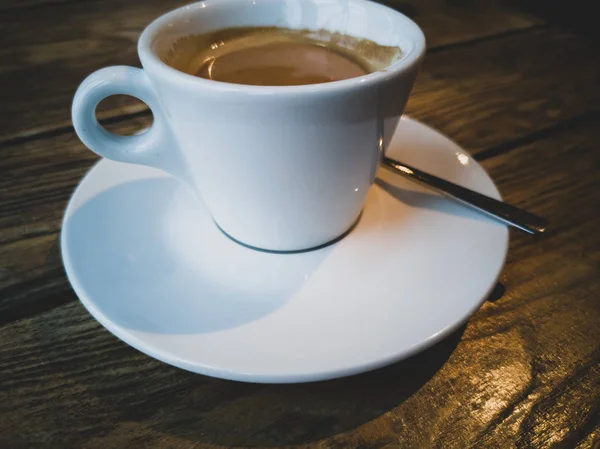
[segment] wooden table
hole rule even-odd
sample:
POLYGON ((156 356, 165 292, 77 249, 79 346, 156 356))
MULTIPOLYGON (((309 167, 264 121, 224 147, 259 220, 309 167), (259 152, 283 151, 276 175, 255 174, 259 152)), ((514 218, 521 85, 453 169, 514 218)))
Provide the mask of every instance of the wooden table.
MULTIPOLYGON (((97 158, 75 136, 70 121, 70 103, 76 86, 89 73, 103 66, 121 64, 138 65, 135 40, 149 20, 182 3, 177 0, 87 0, 4 0, 0 6, 0 448, 114 448, 271 447, 312 446, 320 448, 598 448, 600 444, 600 69, 598 48, 585 39, 498 1, 387 0, 419 22, 428 38, 429 53, 406 113, 444 132, 472 152, 494 178, 506 200, 550 219, 552 229, 540 239, 513 232, 506 267, 494 292, 464 328, 435 347, 395 366, 347 379, 305 385, 271 386, 237 383, 204 377, 165 365, 134 350, 111 335, 83 309, 64 276, 57 243, 64 206, 75 185, 97 158)), ((145 105, 124 96, 103 102, 99 114, 108 128, 128 134, 150 123, 151 117, 145 105)))

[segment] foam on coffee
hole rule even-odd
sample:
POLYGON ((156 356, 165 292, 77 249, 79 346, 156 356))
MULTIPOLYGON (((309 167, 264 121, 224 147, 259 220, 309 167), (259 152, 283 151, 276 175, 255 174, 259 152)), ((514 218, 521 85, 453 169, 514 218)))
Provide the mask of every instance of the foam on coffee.
POLYGON ((230 83, 274 86, 312 84, 336 81, 361 76, 374 71, 386 68, 401 53, 399 48, 382 46, 370 41, 327 31, 295 30, 272 27, 246 27, 242 28, 231 28, 209 33, 182 37, 176 41, 171 50, 163 60, 171 66, 183 72, 204 78, 230 83))

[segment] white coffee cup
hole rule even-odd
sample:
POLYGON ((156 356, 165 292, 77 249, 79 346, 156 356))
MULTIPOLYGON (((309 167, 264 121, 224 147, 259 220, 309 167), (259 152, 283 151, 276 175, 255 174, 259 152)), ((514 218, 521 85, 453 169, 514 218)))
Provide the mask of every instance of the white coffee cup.
POLYGON ((351 228, 358 218, 386 147, 398 123, 425 52, 425 39, 419 27, 402 14, 379 4, 363 0, 207 0, 166 13, 149 25, 139 38, 138 51, 143 69, 120 66, 104 68, 90 75, 80 86, 73 100, 72 117, 76 132, 85 145, 98 154, 109 159, 160 168, 190 184, 199 192, 219 227, 232 238, 252 247, 276 251, 293 251, 314 248, 334 240, 351 228), (239 26, 275 26, 296 29, 328 30, 370 40, 382 45, 400 47, 402 55, 385 70, 346 80, 314 85, 265 87, 224 83, 188 75, 165 64, 161 59, 179 37, 239 26), (136 136, 118 136, 107 131, 96 121, 95 108, 102 99, 115 94, 131 95, 147 103, 154 115, 154 123, 147 132, 136 136))

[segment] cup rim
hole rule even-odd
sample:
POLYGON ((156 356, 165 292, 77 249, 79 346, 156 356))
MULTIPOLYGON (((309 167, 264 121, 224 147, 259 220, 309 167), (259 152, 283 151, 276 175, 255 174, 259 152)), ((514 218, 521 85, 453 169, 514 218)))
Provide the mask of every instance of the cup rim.
MULTIPOLYGON (((152 44, 155 37, 174 20, 179 19, 199 9, 204 9, 209 5, 224 0, 205 0, 177 8, 160 16, 151 22, 143 31, 138 41, 138 54, 144 68, 164 78, 171 78, 179 84, 184 84, 191 89, 199 88, 225 92, 242 92, 262 95, 330 92, 368 86, 388 80, 412 68, 419 63, 425 54, 426 48, 425 36, 419 26, 411 19, 405 15, 387 6, 368 0, 351 0, 356 2, 368 4, 372 8, 384 9, 400 17, 409 29, 413 46, 402 58, 384 70, 375 71, 361 76, 332 82, 302 85, 282 86, 264 86, 240 84, 209 80, 182 72, 166 64, 152 49, 152 44)), ((232 3, 245 0, 228 0, 232 3)))

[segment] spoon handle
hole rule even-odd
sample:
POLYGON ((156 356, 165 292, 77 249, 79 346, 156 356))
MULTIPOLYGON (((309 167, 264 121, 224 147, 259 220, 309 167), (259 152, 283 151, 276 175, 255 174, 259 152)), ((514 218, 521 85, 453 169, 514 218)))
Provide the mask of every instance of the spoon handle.
POLYGON ((452 198, 465 205, 514 227, 533 235, 541 234, 546 230, 547 224, 546 220, 509 204, 502 202, 422 171, 384 156, 382 162, 384 168, 435 190, 442 194, 452 198))

